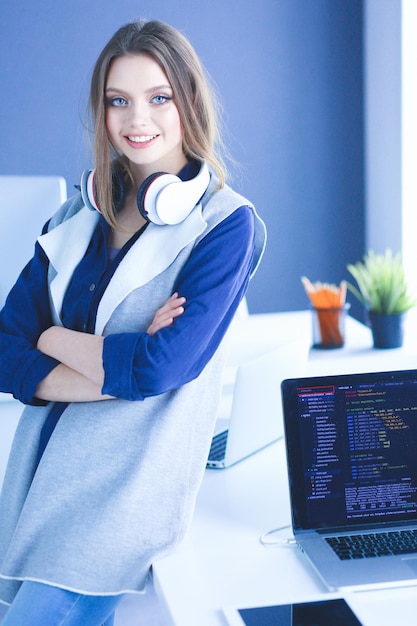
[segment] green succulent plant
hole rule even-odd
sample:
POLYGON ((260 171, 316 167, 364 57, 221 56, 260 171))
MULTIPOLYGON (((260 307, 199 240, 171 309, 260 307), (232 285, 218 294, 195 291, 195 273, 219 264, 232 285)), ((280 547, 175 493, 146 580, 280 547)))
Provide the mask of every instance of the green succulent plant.
POLYGON ((357 287, 347 281, 347 287, 369 312, 388 315, 398 314, 406 311, 416 305, 417 300, 409 291, 402 262, 400 253, 394 255, 388 247, 383 254, 376 254, 371 250, 363 257, 363 261, 355 264, 348 264, 347 268, 357 283, 357 287))

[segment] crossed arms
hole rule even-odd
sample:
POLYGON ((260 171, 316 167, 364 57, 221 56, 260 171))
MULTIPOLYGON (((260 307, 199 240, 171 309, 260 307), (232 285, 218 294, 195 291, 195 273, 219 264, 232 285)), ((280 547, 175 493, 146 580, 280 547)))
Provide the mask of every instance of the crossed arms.
MULTIPOLYGON (((71 402, 82 402, 111 399, 112 396, 102 394, 104 375, 102 357, 104 337, 88 334, 53 325, 40 335, 37 345, 38 350, 45 354, 54 358, 60 362, 39 384, 36 391, 36 395, 40 400, 71 402)), ((146 332, 152 336, 159 330, 172 324, 175 318, 184 313, 185 298, 180 297, 175 292, 156 313, 146 332)))

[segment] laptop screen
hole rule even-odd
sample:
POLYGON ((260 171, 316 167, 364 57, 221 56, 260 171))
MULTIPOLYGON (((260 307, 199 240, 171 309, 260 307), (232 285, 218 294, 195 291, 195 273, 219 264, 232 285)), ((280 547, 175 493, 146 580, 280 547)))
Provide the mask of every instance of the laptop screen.
POLYGON ((287 380, 282 382, 282 394, 290 487, 294 528, 298 530, 372 524, 417 520, 417 370, 408 371, 332 376, 287 380))

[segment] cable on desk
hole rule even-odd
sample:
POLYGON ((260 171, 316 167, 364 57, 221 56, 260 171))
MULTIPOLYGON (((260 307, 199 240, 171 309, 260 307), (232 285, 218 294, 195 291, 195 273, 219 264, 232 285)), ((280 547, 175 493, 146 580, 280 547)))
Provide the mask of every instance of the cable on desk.
POLYGON ((261 535, 259 539, 260 543, 265 547, 278 546, 283 546, 281 547, 287 546, 291 547, 296 545, 296 540, 292 537, 287 538, 276 541, 269 541, 267 538, 276 533, 291 528, 291 525, 284 525, 286 526, 279 527, 266 532, 261 535))

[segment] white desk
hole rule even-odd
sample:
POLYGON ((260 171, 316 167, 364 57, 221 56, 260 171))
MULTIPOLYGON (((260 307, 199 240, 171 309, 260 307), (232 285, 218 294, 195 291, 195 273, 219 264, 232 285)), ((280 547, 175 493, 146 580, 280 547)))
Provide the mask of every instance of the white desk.
MULTIPOLYGON (((290 513, 284 443, 281 441, 224 471, 207 470, 197 502, 193 523, 185 540, 172 555, 154 563, 154 584, 159 597, 175 626, 222 626, 226 624, 220 608, 227 606, 245 607, 314 600, 335 597, 339 594, 328 594, 297 548, 286 546, 265 548, 259 541, 260 536, 267 531, 290 524, 290 513)), ((311 350, 306 374, 315 375, 353 371, 369 371, 417 367, 417 346, 412 330, 414 323, 410 315, 404 348, 393 350, 373 350, 370 330, 351 319, 346 320, 346 345, 343 349, 328 351, 311 350)), ((417 587, 360 592, 345 596, 350 605, 365 626, 416 625, 417 587)), ((310 317, 308 311, 260 316, 254 322, 259 333, 292 333, 294 327, 309 331, 310 317)), ((289 528, 278 535, 284 539, 292 535, 289 528)))

